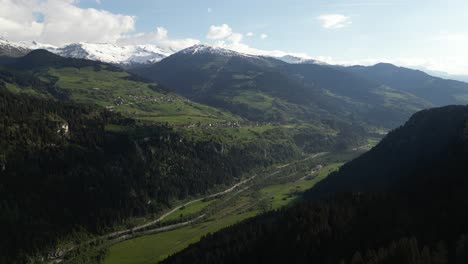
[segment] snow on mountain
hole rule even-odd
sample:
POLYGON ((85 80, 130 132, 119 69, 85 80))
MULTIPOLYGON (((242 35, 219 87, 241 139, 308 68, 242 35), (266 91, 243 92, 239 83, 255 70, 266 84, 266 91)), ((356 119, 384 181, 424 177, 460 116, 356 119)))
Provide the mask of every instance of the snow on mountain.
POLYGON ((279 57, 275 57, 275 58, 290 64, 312 64, 327 65, 327 63, 311 59, 303 58, 290 55, 284 55, 286 56, 279 57))
POLYGON ((101 61, 103 62, 128 66, 134 64, 154 63, 174 53, 174 51, 170 49, 163 49, 154 45, 122 45, 124 46, 104 43, 100 44, 84 43, 85 42, 71 44, 61 47, 57 47, 52 45, 40 43, 33 41, 12 42, 0 38, 0 55, 13 56, 22 56, 33 50, 40 49, 44 49, 56 54, 66 57, 77 58, 101 61))
POLYGON ((26 54, 30 51, 28 48, 21 45, 17 43, 11 42, 2 38, 0 38, 0 56, 6 56, 17 57, 22 56, 26 54))
POLYGON ((15 43, 18 45, 26 48, 30 50, 43 49, 45 49, 51 51, 58 49, 58 47, 53 45, 41 43, 34 41, 22 41, 15 43))
MULTIPOLYGON (((155 45, 121 45, 105 43, 89 43, 83 42, 71 44, 61 47, 30 41, 12 42, 0 38, 0 55, 13 56, 23 56, 32 50, 41 49, 45 49, 60 56, 93 60, 125 66, 131 66, 137 64, 155 63, 179 51, 171 48, 162 48, 155 45)), ((178 52, 185 54, 215 54, 232 57, 233 56, 239 56, 259 59, 266 58, 263 56, 259 56, 242 53, 227 49, 205 45, 194 45, 178 52)), ((306 58, 303 58, 290 55, 279 57, 271 57, 292 64, 327 64, 322 62, 306 58)))
POLYGON ((53 52, 57 49, 57 47, 52 45, 40 43, 33 41, 27 41, 13 42, 0 38, 0 50, 6 54, 3 55, 14 56, 22 56, 33 50, 40 49, 45 49, 49 50, 53 52))
POLYGON ((180 51, 179 53, 188 55, 203 54, 210 54, 226 56, 230 57, 235 56, 256 57, 258 57, 257 56, 240 53, 235 51, 217 47, 213 47, 208 45, 199 44, 197 45, 192 46, 180 51))
POLYGON ((82 43, 75 43, 57 49, 55 52, 59 55, 66 57, 78 58, 82 58, 116 64, 130 65, 134 64, 153 63, 159 61, 173 53, 171 50, 165 50, 153 45, 127 45, 123 46, 105 43, 100 44, 82 43))

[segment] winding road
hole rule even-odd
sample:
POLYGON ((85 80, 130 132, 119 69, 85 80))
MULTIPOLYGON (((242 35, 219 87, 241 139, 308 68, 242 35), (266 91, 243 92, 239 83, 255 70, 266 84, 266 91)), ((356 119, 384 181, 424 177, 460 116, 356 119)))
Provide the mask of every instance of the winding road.
MULTIPOLYGON (((158 227, 146 230, 144 230, 164 220, 165 218, 179 210, 183 207, 185 207, 208 198, 213 198, 227 194, 233 191, 237 188, 251 181, 257 177, 257 175, 252 176, 235 184, 229 188, 223 191, 200 198, 194 199, 176 207, 165 213, 155 220, 149 222, 132 228, 114 232, 102 236, 85 242, 78 245, 72 245, 66 249, 61 250, 57 250, 51 254, 49 254, 48 261, 49 264, 62 262, 65 256, 69 253, 83 245, 88 245, 98 241, 100 239, 106 240, 112 244, 116 243, 139 236, 172 230, 181 227, 191 224, 205 217, 207 214, 203 214, 191 220, 184 222, 170 225, 162 227, 158 227)), ((301 162, 328 154, 328 152, 320 152, 322 153, 317 153, 299 161, 301 162)), ((281 169, 289 166, 297 161, 295 161, 276 167, 276 169, 281 169)), ((278 170, 269 175, 268 178, 281 172, 278 170)), ((251 185, 238 191, 239 192, 247 190, 251 185)))
POLYGON ((99 237, 99 238, 90 240, 80 244, 81 245, 73 245, 68 248, 63 250, 59 250, 49 255, 49 264, 62 262, 64 257, 70 252, 76 249, 80 246, 84 245, 88 245, 95 242, 99 239, 103 239, 107 240, 112 243, 115 243, 132 238, 136 235, 144 235, 156 233, 170 230, 185 226, 195 222, 201 219, 207 215, 205 214, 201 215, 191 220, 184 222, 156 228, 144 231, 140 231, 156 224, 163 221, 165 218, 179 210, 183 207, 185 207, 208 198, 214 198, 231 192, 237 188, 247 183, 256 178, 257 175, 254 176, 239 182, 227 189, 223 191, 213 194, 207 196, 202 198, 195 199, 176 207, 165 213, 157 219, 139 226, 132 228, 115 232, 99 237))

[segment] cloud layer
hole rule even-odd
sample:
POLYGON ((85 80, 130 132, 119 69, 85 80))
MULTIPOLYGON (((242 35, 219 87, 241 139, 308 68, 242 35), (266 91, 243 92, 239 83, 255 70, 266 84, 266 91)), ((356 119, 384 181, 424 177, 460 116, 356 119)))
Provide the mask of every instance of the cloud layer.
MULTIPOLYGON (((174 52, 200 43, 199 40, 191 38, 173 39, 169 37, 168 30, 162 27, 157 27, 153 32, 135 32, 136 17, 112 13, 105 10, 90 8, 81 8, 77 6, 78 0, 0 0, 0 36, 13 41, 34 40, 45 43, 59 46, 76 42, 105 43, 116 43, 122 45, 142 45, 149 44, 156 45, 169 52, 174 52)), ((256 55, 277 56, 291 55, 309 57, 305 54, 292 53, 276 50, 270 51, 253 48, 244 43, 244 34, 236 32, 227 24, 209 26, 206 38, 211 41, 214 46, 230 49, 240 52, 256 55)), ((261 39, 265 39, 269 36, 263 33, 256 36, 261 39)), ((246 37, 254 37, 256 33, 248 32, 246 37)))
POLYGON ((168 34, 168 30, 162 27, 157 27, 155 31, 152 32, 131 34, 123 36, 117 40, 117 44, 130 45, 143 45, 147 44, 156 45, 166 50, 174 52, 200 43, 200 41, 196 39, 189 38, 181 39, 170 39, 168 34))
POLYGON ((210 26, 209 30, 206 36, 209 39, 223 39, 230 36, 233 33, 231 28, 226 24, 221 24, 223 25, 217 26, 214 25, 210 26))
POLYGON ((133 31, 135 27, 135 18, 131 16, 111 13, 107 11, 90 8, 86 9, 80 8, 75 5, 78 1, 72 0, 0 0, 0 35, 13 41, 29 39, 59 45, 75 42, 83 41, 92 42, 114 42, 125 34, 133 31))
POLYGON ((351 22, 350 17, 342 15, 343 14, 325 14, 317 17, 317 18, 323 27, 327 29, 337 29, 345 27, 351 24, 351 22))
MULTIPOLYGON (((75 42, 131 44, 151 44, 156 45, 169 52, 173 52, 202 42, 248 54, 270 56, 280 56, 289 55, 310 58, 307 54, 290 52, 279 50, 265 50, 252 47, 247 43, 269 43, 270 36, 263 32, 236 32, 227 24, 214 25, 210 26, 206 35, 206 42, 191 38, 171 39, 166 28, 158 27, 152 32, 135 32, 136 18, 128 15, 113 13, 105 10, 93 8, 80 8, 77 4, 79 0, 0 0, 0 37, 13 41, 34 40, 45 43, 59 46, 75 42)), ((434 46, 434 54, 426 57, 422 55, 402 58, 377 58, 350 60, 339 60, 328 57, 317 57, 315 58, 332 64, 373 64, 379 62, 388 62, 404 66, 458 74, 468 75, 468 63, 466 59, 468 55, 468 35, 464 32, 446 32, 432 35, 427 42, 434 46)), ((350 17, 339 13, 328 13, 316 17, 317 24, 326 29, 338 29, 349 26, 352 22, 350 17)), ((208 8, 207 13, 213 12, 212 8, 208 8)), ((96 4, 102 1, 96 0, 96 4)))
MULTIPOLYGON (((279 50, 264 50, 251 47, 242 41, 244 40, 244 34, 240 33, 234 31, 228 24, 223 24, 219 26, 215 25, 210 26, 207 34, 206 38, 214 42, 209 43, 216 47, 232 50, 245 54, 265 56, 281 57, 287 55, 297 56, 310 59, 311 57, 306 54, 302 53, 287 52, 279 50)), ((265 39, 269 36, 263 33, 259 35, 259 39, 265 39)), ((249 32, 245 34, 248 38, 255 36, 255 33, 249 32)))

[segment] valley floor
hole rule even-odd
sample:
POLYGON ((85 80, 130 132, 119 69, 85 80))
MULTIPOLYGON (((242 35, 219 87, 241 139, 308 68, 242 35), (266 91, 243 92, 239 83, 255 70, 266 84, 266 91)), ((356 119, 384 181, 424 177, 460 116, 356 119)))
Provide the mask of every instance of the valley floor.
POLYGON ((311 188, 330 173, 336 170, 345 162, 362 153, 365 149, 359 148, 348 152, 338 153, 321 153, 309 156, 302 160, 286 164, 276 165, 249 177, 235 186, 221 193, 193 200, 176 207, 162 216, 161 222, 175 228, 150 230, 150 236, 147 232, 133 235, 126 240, 113 243, 109 248, 107 256, 104 261, 105 264, 123 264, 156 263, 192 244, 208 233, 212 233, 246 219, 270 210, 274 210, 290 205, 299 200, 304 191, 311 188))

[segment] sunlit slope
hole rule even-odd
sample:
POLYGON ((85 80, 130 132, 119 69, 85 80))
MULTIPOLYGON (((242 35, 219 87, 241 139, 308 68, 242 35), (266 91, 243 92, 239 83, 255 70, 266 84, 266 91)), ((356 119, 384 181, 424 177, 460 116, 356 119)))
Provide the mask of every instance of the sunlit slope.
POLYGON ((225 111, 190 101, 157 84, 137 77, 114 66, 92 61, 63 58, 45 51, 38 50, 31 53, 4 66, 6 72, 2 74, 4 86, 13 92, 24 93, 63 100, 71 100, 79 103, 94 104, 104 107, 112 111, 120 112, 129 117, 150 121, 167 122, 176 124, 207 123, 241 120, 239 118, 225 111), (38 81, 44 89, 40 90, 36 88, 38 81), (33 77, 29 76, 25 73, 32 73, 33 77))

